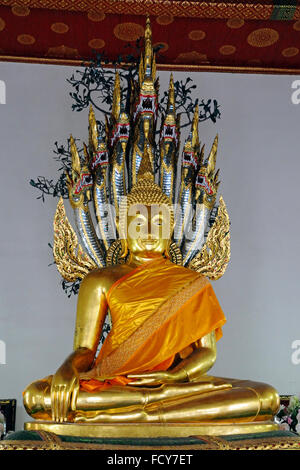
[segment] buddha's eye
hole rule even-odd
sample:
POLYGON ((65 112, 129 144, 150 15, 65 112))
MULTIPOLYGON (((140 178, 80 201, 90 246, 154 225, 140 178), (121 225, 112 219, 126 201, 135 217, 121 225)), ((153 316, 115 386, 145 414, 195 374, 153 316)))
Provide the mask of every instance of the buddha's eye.
POLYGON ((145 222, 141 219, 137 219, 136 225, 138 226, 142 226, 144 223, 145 222))
POLYGON ((160 219, 155 219, 152 221, 155 226, 161 226, 163 225, 163 221, 160 219))

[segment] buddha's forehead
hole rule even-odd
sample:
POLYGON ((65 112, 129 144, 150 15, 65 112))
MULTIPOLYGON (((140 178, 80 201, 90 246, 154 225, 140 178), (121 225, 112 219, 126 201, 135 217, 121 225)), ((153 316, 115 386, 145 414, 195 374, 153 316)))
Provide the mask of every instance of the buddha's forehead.
POLYGON ((157 215, 161 215, 163 217, 169 218, 171 209, 167 206, 164 204, 142 204, 137 203, 133 204, 128 207, 127 216, 130 217, 134 217, 139 215, 143 215, 146 217, 153 217, 157 215))

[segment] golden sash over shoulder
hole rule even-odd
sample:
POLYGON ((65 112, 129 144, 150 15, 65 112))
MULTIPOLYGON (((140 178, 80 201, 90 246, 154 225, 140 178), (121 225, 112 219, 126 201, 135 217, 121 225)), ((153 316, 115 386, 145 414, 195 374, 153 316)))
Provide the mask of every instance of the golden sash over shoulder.
POLYGON ((226 320, 209 281, 203 276, 187 268, 176 265, 164 258, 152 260, 135 269, 117 281, 109 290, 107 298, 112 320, 112 329, 106 339, 96 360, 94 368, 82 378, 118 376, 154 370, 165 370, 170 367, 176 354, 181 352, 207 334, 215 329, 217 340, 222 336, 221 327, 226 320))

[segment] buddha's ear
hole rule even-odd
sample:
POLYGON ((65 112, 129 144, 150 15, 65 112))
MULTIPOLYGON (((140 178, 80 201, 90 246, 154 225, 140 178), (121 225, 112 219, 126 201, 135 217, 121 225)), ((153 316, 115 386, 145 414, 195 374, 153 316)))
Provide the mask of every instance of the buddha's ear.
POLYGON ((128 248, 127 241, 124 235, 124 228, 120 223, 120 218, 118 214, 116 217, 116 226, 118 234, 122 249, 121 248, 121 253, 119 256, 120 259, 124 259, 127 257, 128 253, 128 248))
POLYGON ((170 234, 170 244, 173 238, 174 234, 174 232, 175 224, 174 223, 171 225, 170 234))
POLYGON ((164 255, 166 259, 170 259, 170 250, 171 240, 169 240, 168 246, 165 251, 164 254, 164 255))
POLYGON ((120 255, 120 259, 126 259, 126 258, 128 254, 128 247, 127 240, 122 238, 121 241, 122 251, 120 255))
POLYGON ((117 232, 118 234, 118 238, 122 240, 123 239, 125 238, 124 228, 120 222, 120 218, 119 215, 117 215, 115 220, 117 232))
POLYGON ((123 232, 121 235, 120 229, 121 231, 120 223, 120 219, 119 215, 117 215, 115 220, 116 228, 119 240, 120 238, 121 240, 124 236, 123 232))

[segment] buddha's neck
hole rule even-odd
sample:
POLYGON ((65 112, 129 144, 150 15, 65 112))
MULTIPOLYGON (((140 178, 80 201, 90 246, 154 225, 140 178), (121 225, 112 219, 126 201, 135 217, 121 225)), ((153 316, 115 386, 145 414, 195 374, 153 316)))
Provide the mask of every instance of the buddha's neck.
POLYGON ((153 260, 154 259, 158 259, 163 257, 164 256, 160 253, 150 252, 145 252, 137 254, 131 253, 130 252, 129 258, 126 263, 128 265, 134 267, 136 267, 145 263, 153 260))

